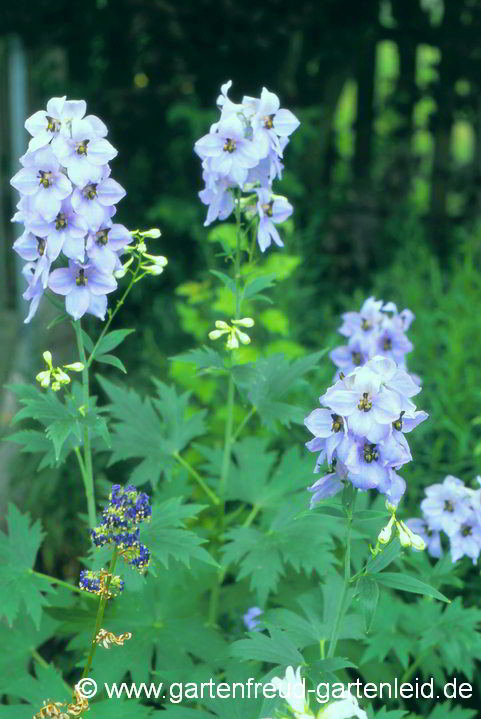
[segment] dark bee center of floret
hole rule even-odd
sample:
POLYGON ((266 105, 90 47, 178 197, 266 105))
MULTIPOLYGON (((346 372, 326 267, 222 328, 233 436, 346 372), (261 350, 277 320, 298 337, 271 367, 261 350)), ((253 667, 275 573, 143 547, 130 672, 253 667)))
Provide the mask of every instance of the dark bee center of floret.
POLYGON ((87 148, 89 141, 88 139, 84 139, 84 140, 78 143, 77 144, 76 151, 78 155, 87 155, 87 148))
POLYGON ((367 331, 371 329, 372 327, 371 323, 366 319, 362 319, 361 325, 361 329, 365 331, 367 331))
POLYGON ((406 411, 401 411, 399 418, 392 423, 393 428, 396 430, 401 431, 403 426, 403 422, 402 418, 405 412, 406 411))
POLYGON ((369 398, 368 392, 364 392, 363 395, 358 404, 358 409, 361 411, 367 412, 371 410, 372 406, 372 402, 369 398))
POLYGON ((267 129, 272 129, 273 127, 273 121, 274 115, 267 115, 262 118, 263 120, 264 127, 267 129))
POLYGON ((362 356, 360 352, 357 352, 353 351, 352 354, 352 363, 356 366, 362 365, 361 364, 362 360, 362 356))
POLYGON ((464 537, 472 535, 472 527, 464 525, 461 531, 462 536, 464 537))
POLYGON ((228 138, 227 138, 225 143, 222 149, 226 152, 232 153, 234 152, 236 148, 236 144, 235 140, 228 138))
POLYGON ((63 213, 59 212, 56 218, 55 223, 56 230, 59 231, 66 228, 68 224, 68 220, 67 216, 63 213))
POLYGON ((57 132, 59 129, 61 124, 60 121, 56 120, 56 119, 49 116, 46 117, 47 121, 47 130, 53 133, 57 132))
POLYGON ((450 512, 450 513, 454 512, 454 507, 451 501, 447 500, 445 500, 444 505, 444 511, 450 512))
POLYGON ((332 428, 331 428, 333 432, 337 433, 342 430, 343 425, 343 421, 342 417, 336 414, 331 414, 332 420, 332 428))
POLYGON ((93 199, 97 196, 97 190, 96 192, 97 185, 92 183, 85 186, 82 191, 83 195, 88 199, 92 200, 93 199))
POLYGON ((383 347, 384 351, 388 351, 392 349, 392 341, 390 338, 386 337, 383 342, 383 347))
POLYGON ((44 171, 40 170, 38 173, 39 179, 40 177, 39 184, 41 185, 45 188, 47 188, 51 186, 53 182, 53 173, 49 171, 44 171))
POLYGON ((46 242, 45 238, 42 238, 37 236, 36 238, 37 242, 37 246, 39 255, 43 257, 45 250, 46 246, 46 242))
POLYGON ((365 443, 363 452, 364 454, 364 459, 366 463, 370 463, 373 461, 377 461, 379 457, 379 453, 378 452, 375 444, 365 443))
POLYGON ((273 200, 268 203, 262 204, 261 207, 264 212, 267 216, 272 217, 273 213, 272 207, 273 205, 273 200))
POLYGON ((78 275, 76 279, 76 282, 77 286, 86 286, 88 282, 88 278, 86 277, 85 276, 84 271, 85 273, 84 269, 81 268, 78 275))
POLYGON ((104 246, 108 244, 108 235, 110 230, 109 228, 98 231, 96 234, 96 241, 98 245, 104 246))

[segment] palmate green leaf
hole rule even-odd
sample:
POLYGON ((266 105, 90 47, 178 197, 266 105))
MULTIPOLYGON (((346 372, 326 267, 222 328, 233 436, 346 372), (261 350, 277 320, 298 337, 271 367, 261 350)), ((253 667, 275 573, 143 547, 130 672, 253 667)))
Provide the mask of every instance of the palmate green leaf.
POLYGON ((102 701, 95 701, 90 704, 90 708, 92 712, 92 716, 96 719, 112 719, 113 712, 112 709, 113 702, 115 702, 115 719, 141 719, 145 719, 153 714, 155 707, 146 705, 134 699, 119 699, 115 698, 102 701))
POLYGON ((256 409, 263 423, 270 428, 274 428, 277 420, 288 427, 291 422, 302 423, 305 414, 303 410, 282 400, 295 387, 295 383, 317 366, 320 359, 327 350, 320 351, 294 360, 287 360, 284 355, 278 354, 265 358, 260 358, 254 363, 250 365, 255 371, 248 393, 248 399, 256 409))
MULTIPOLYGON (((132 632, 132 639, 126 642, 119 652, 97 650, 93 664, 93 676, 102 678, 102 682, 111 683, 121 681, 129 670, 132 682, 138 683, 152 681, 151 674, 155 656, 155 681, 191 681, 195 674, 195 667, 200 662, 206 664, 208 675, 212 677, 225 662, 227 646, 219 631, 206 625, 206 607, 204 601, 207 587, 205 583, 197 580, 195 573, 178 565, 172 565, 168 572, 163 572, 161 581, 148 573, 142 591, 125 593, 118 602, 108 603, 103 625, 117 634, 127 631, 132 632)), ((92 626, 78 632, 78 626, 73 625, 74 635, 68 646, 68 651, 75 650, 84 653, 77 664, 81 666, 91 639, 92 626)))
MULTIPOLYGON (((56 621, 42 612, 40 624, 38 628, 34 625, 32 619, 22 614, 18 616, 10 628, 5 621, 0 621, 0 644, 4 647, 8 647, 8 651, 3 651, 0 655, 0 695, 9 693, 12 671, 12 667, 15 667, 15 671, 22 675, 27 673, 32 661, 32 651, 40 646, 56 633, 56 621)), ((0 598, 1 603, 4 598, 0 598)))
POLYGON ((287 633, 272 626, 267 625, 269 635, 259 632, 249 632, 249 638, 236 641, 230 645, 229 654, 242 660, 257 660, 274 664, 287 666, 290 665, 297 666, 305 663, 302 655, 287 633))
MULTIPOLYGON (((408 716, 408 712, 401 710, 390 710, 386 709, 386 706, 383 706, 379 712, 374 713, 371 707, 369 707, 369 719, 371 718, 371 716, 375 719, 401 719, 408 716)), ((409 719, 414 719, 414 717, 409 713, 409 719)))
POLYGON ((204 410, 187 417, 188 393, 177 395, 175 389, 154 380, 160 399, 150 397, 142 398, 135 391, 124 388, 100 377, 99 382, 111 401, 108 408, 115 422, 112 434, 112 453, 110 464, 123 460, 135 458, 141 460, 129 479, 134 485, 149 482, 154 488, 163 472, 168 479, 171 479, 175 453, 181 452, 191 439, 204 433, 204 410))
POLYGON ((46 667, 36 664, 35 668, 36 678, 27 673, 18 674, 10 672, 8 688, 8 695, 27 701, 30 706, 25 704, 5 706, 0 706, 0 717, 7 719, 17 719, 17 717, 35 714, 42 706, 45 699, 50 698, 54 701, 71 702, 72 694, 68 691, 68 687, 63 681, 60 673, 51 664, 46 667))
POLYGON ((225 365, 223 357, 214 349, 206 346, 203 347, 189 350, 189 351, 170 358, 170 359, 182 362, 195 364, 198 370, 225 370, 225 365))
POLYGON ((182 504, 182 497, 169 499, 159 504, 154 504, 152 508, 152 518, 150 522, 142 526, 141 539, 149 548, 154 558, 158 560, 167 569, 170 556, 182 562, 187 566, 190 566, 190 559, 195 558, 212 565, 217 566, 215 561, 201 545, 207 541, 184 526, 184 520, 196 516, 204 507, 203 505, 189 504, 182 504))
POLYGON ((432 597, 448 603, 451 601, 447 597, 431 586, 412 576, 399 572, 395 573, 387 572, 382 572, 375 575, 375 582, 391 588, 432 597))
POLYGON ((211 275, 212 274, 222 281, 225 286, 235 295, 236 293, 236 285, 235 280, 230 277, 224 273, 216 270, 210 270, 211 275))
POLYGON ((24 610, 33 620, 36 627, 40 625, 42 607, 49 603, 40 589, 44 592, 54 592, 49 584, 32 575, 30 571, 34 564, 38 550, 42 542, 44 533, 38 520, 30 526, 30 518, 29 514, 22 515, 13 504, 9 504, 7 519, 8 534, 0 533, 0 584, 2 600, 0 604, 0 614, 5 616, 10 627, 20 610, 24 610))
POLYGON ((243 299, 251 299, 253 298, 265 289, 272 287, 276 278, 276 274, 267 274, 262 276, 255 278, 246 284, 243 293, 243 299))
POLYGON ((265 528, 249 527, 234 527, 226 532, 226 543, 223 548, 225 563, 240 563, 240 569, 237 576, 238 581, 250 576, 250 587, 256 592, 259 605, 265 604, 268 594, 276 589, 280 576, 285 574, 286 565, 291 565, 298 573, 302 569, 309 575, 315 568, 325 574, 335 561, 332 552, 333 542, 330 535, 319 531, 317 517, 308 515, 296 518, 297 510, 291 506, 282 506, 265 528), (310 538, 306 544, 306 535, 310 538))

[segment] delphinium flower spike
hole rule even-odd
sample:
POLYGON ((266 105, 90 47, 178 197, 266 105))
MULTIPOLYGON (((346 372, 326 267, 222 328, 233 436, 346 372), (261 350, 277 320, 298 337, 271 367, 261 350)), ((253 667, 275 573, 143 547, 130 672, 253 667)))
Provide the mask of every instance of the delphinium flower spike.
POLYGON ((223 85, 217 103, 221 114, 219 120, 211 126, 210 131, 195 143, 195 151, 202 160, 203 176, 205 187, 199 194, 201 200, 208 208, 205 226, 218 219, 225 220, 235 209, 235 194, 248 193, 257 221, 257 241, 263 253, 273 242, 280 247, 284 245, 275 224, 284 222, 293 212, 293 208, 285 197, 273 194, 272 184, 276 178, 281 178, 283 168, 282 157, 290 136, 301 123, 290 110, 280 108, 280 102, 277 96, 266 88, 262 89, 260 98, 244 96, 241 103, 233 103, 227 94, 232 84, 230 80, 223 85))
POLYGON ((27 152, 19 159, 22 166, 10 182, 20 192, 20 199, 12 221, 22 223, 25 231, 14 243, 14 249, 26 262, 23 273, 29 285, 22 296, 31 303, 25 322, 30 322, 46 289, 65 297, 66 310, 76 321, 88 312, 104 320, 107 308, 107 295, 117 288, 114 272, 122 268, 120 258, 132 240, 131 233, 122 225, 112 221, 118 203, 127 193, 111 176, 109 162, 116 157, 117 151, 106 138, 108 129, 98 117, 86 114, 86 102, 59 97, 49 100, 46 111, 38 111, 25 121, 25 126, 32 137, 27 152), (53 270, 56 260, 60 266, 53 270))
POLYGON ((309 488, 312 493, 311 507, 322 499, 332 496, 341 490, 346 481, 361 490, 376 489, 385 496, 392 505, 398 505, 407 485, 396 471, 412 459, 408 443, 404 435, 428 417, 427 413, 417 410, 411 398, 422 390, 403 369, 391 359, 377 355, 361 367, 357 367, 347 375, 341 373, 340 378, 319 398, 323 409, 316 409, 305 419, 304 423, 315 437, 305 445, 310 451, 319 453, 315 471, 319 471, 321 464, 327 462, 330 470, 309 488))

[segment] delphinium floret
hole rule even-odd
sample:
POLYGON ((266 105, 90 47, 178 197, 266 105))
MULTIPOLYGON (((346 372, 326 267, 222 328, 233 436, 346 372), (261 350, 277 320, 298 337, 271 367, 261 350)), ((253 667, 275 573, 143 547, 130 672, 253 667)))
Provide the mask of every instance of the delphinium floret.
POLYGON ((221 114, 219 120, 211 126, 210 131, 195 143, 195 151, 202 161, 203 177, 206 186, 199 194, 201 201, 209 207, 204 225, 208 225, 217 219, 224 220, 235 210, 237 200, 242 206, 250 205, 257 220, 257 241, 262 253, 273 243, 283 247, 283 242, 275 225, 283 222, 293 213, 293 206, 283 197, 273 193, 273 183, 276 178, 281 178, 283 167, 283 153, 291 135, 299 125, 299 121, 290 110, 280 108, 280 102, 277 96, 266 88, 262 89, 260 98, 244 96, 241 103, 233 103, 227 94, 232 84, 230 80, 223 85, 217 103, 221 114), (241 193, 248 194, 241 201, 241 193))
MULTIPOLYGON (((442 483, 438 483, 428 486, 425 490, 426 497, 421 501, 422 518, 414 518, 407 520, 406 524, 421 535, 425 541, 430 555, 436 558, 442 557, 443 552, 441 538, 441 531, 448 537, 452 561, 455 562, 465 556, 470 557, 475 565, 481 552, 481 488, 476 489, 468 488, 461 479, 448 474, 442 483)), ((481 485, 481 478, 477 477, 477 482, 481 485)))
POLYGON ((87 103, 60 97, 49 100, 46 111, 38 111, 25 121, 25 126, 32 137, 27 152, 19 159, 22 167, 10 181, 21 195, 12 221, 24 224, 24 231, 14 244, 14 249, 26 262, 23 273, 28 285, 23 297, 31 303, 25 322, 29 322, 37 311, 42 295, 47 288, 54 293, 65 297, 65 311, 77 320, 88 312, 104 320, 107 309, 107 295, 118 287, 113 273, 122 269, 120 258, 132 240, 131 233, 122 225, 112 222, 117 203, 126 195, 124 188, 110 176, 109 162, 116 157, 117 151, 106 138, 108 131, 104 123, 94 115, 85 116, 87 103), (53 262, 59 262, 54 270, 53 262))
MULTIPOLYGON (((409 329, 414 318, 414 314, 408 309, 399 312, 396 305, 392 302, 385 303, 370 296, 363 304, 359 312, 347 312, 342 315, 343 322, 338 332, 348 339, 348 344, 337 347, 330 352, 330 357, 339 370, 346 374, 352 371, 355 367, 362 366, 375 356, 382 356, 391 359, 401 368, 406 368, 406 355, 414 349, 412 344, 405 334, 409 329)), ((415 381, 419 383, 418 377, 411 375, 415 381)))
POLYGON ((341 490, 347 481, 360 490, 376 489, 385 496, 392 505, 398 505, 407 485, 396 471, 412 459, 408 443, 404 435, 428 417, 427 413, 417 410, 411 398, 421 390, 404 369, 397 366, 394 360, 377 355, 361 367, 357 367, 348 374, 341 373, 338 380, 320 397, 322 408, 313 410, 303 422, 315 437, 305 445, 310 451, 319 453, 314 472, 318 472, 322 463, 327 463, 329 471, 309 488, 312 493, 311 507, 321 500, 332 496, 341 490))
POLYGON ((119 485, 113 485, 109 498, 109 502, 102 512, 102 519, 99 526, 91 530, 91 537, 95 546, 99 547, 109 544, 113 545, 128 564, 142 572, 147 568, 150 558, 150 553, 147 547, 139 541, 139 524, 150 519, 152 512, 147 493, 139 492, 134 486, 129 485, 124 488, 119 485))

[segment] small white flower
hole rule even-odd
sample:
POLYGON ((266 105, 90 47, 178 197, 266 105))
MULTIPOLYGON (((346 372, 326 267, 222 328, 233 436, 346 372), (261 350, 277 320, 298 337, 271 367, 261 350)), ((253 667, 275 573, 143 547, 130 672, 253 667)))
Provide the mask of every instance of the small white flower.
POLYGON ((352 696, 349 692, 345 692, 345 698, 329 704, 319 715, 319 719, 351 719, 355 718, 360 719, 368 719, 365 710, 360 709, 356 698, 352 696))

